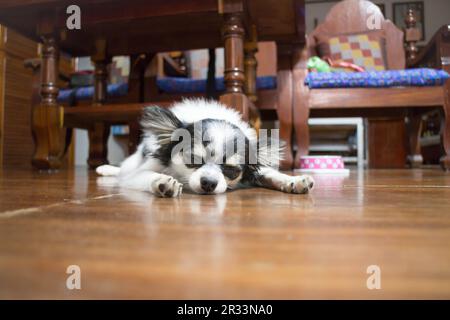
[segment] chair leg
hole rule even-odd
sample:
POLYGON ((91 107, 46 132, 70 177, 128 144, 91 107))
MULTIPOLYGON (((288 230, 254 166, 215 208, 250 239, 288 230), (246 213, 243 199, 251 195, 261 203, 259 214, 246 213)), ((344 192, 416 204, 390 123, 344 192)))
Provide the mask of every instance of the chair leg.
POLYGON ((450 171, 450 97, 447 96, 445 100, 444 109, 444 115, 442 133, 443 145, 445 154, 441 157, 440 161, 442 168, 446 171, 450 171))
POLYGON ((293 72, 293 83, 295 84, 293 110, 294 124, 297 147, 294 163, 294 168, 300 168, 300 158, 303 156, 308 155, 310 141, 308 120, 309 118, 309 89, 304 84, 304 79, 306 76, 306 70, 300 69, 295 69, 293 72))
POLYGON ((261 127, 261 117, 259 112, 255 105, 258 99, 257 94, 256 86, 257 70, 257 60, 255 55, 258 50, 258 45, 256 31, 256 27, 252 26, 250 35, 248 39, 244 43, 244 72, 245 76, 244 87, 244 91, 251 103, 249 103, 249 121, 251 126, 256 130, 258 134, 261 127))
POLYGON ((141 133, 139 123, 136 121, 134 121, 129 123, 129 134, 128 151, 130 155, 134 153, 136 150, 138 145, 139 145, 141 133))
POLYGON ((286 143, 284 158, 280 164, 280 168, 283 170, 292 170, 293 166, 292 134, 293 129, 292 112, 292 73, 290 65, 290 57, 282 54, 281 50, 278 47, 278 61, 277 84, 277 91, 278 99, 277 114, 279 122, 279 126, 280 130, 279 135, 280 139, 286 143))
MULTIPOLYGON (((103 39, 96 42, 96 54, 91 58, 95 66, 95 79, 94 86, 93 107, 97 108, 101 108, 106 101, 107 93, 107 66, 111 60, 106 55, 106 43, 103 39)), ((88 164, 91 169, 95 168, 98 166, 108 163, 107 156, 107 143, 110 131, 110 126, 100 121, 89 129, 89 153, 88 164)))
POLYGON ((246 94, 251 102, 256 103, 257 99, 257 90, 256 86, 257 70, 258 63, 255 55, 258 50, 258 44, 256 34, 256 27, 252 24, 251 32, 248 39, 245 40, 244 45, 244 75, 245 73, 244 90, 245 94, 246 94))
POLYGON ((423 163, 423 158, 421 153, 420 138, 421 133, 422 129, 422 123, 421 116, 416 114, 412 114, 408 117, 407 130, 409 145, 409 150, 407 160, 412 168, 419 168, 423 163))
POLYGON ((94 123, 94 126, 88 130, 89 144, 89 156, 87 161, 89 168, 94 169, 101 165, 108 164, 107 155, 107 144, 109 136, 110 130, 110 126, 102 122, 94 123))

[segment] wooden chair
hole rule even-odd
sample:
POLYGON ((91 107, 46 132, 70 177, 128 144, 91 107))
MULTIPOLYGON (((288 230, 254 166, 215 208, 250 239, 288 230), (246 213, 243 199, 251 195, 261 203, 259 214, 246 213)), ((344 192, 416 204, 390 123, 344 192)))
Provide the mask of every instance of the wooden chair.
POLYGON ((302 100, 296 100, 293 107, 295 133, 297 144, 297 151, 295 159, 295 168, 300 167, 300 157, 308 154, 309 142, 308 117, 346 117, 351 116, 374 117, 407 117, 410 152, 408 159, 414 167, 422 163, 419 140, 420 134, 420 114, 432 108, 442 108, 445 115, 443 135, 443 141, 445 153, 441 159, 442 168, 450 170, 450 80, 444 86, 424 87, 357 88, 310 89, 304 82, 307 75, 306 61, 309 56, 317 55, 315 39, 318 34, 352 34, 368 31, 367 22, 371 19, 380 19, 381 27, 386 32, 386 57, 387 69, 403 69, 407 66, 412 67, 427 65, 450 71, 450 66, 447 60, 450 55, 450 38, 447 26, 439 30, 429 45, 419 55, 416 44, 420 38, 420 34, 415 27, 416 21, 411 10, 405 19, 406 27, 405 33, 400 30, 390 21, 384 18, 378 7, 369 1, 361 0, 344 0, 335 5, 328 14, 324 22, 317 27, 308 38, 307 47, 303 54, 302 61, 294 72, 297 74, 296 85, 297 94, 303 96, 302 100))

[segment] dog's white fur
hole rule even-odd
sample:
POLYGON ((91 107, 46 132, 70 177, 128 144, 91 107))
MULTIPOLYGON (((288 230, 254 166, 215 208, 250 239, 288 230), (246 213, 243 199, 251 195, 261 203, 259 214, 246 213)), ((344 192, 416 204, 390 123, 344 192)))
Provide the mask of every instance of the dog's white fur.
MULTIPOLYGON (((138 147, 136 152, 125 160, 120 167, 105 165, 98 167, 95 171, 102 176, 117 176, 120 186, 149 192, 162 197, 175 197, 181 195, 183 186, 197 193, 204 193, 200 184, 202 176, 217 182, 214 190, 208 193, 222 193, 237 186, 242 178, 242 171, 237 178, 229 179, 223 174, 219 166, 214 161, 207 163, 196 169, 189 168, 183 163, 181 154, 175 154, 169 165, 165 165, 156 157, 152 156, 167 140, 167 133, 173 124, 161 115, 161 119, 146 120, 152 124, 146 127, 147 123, 143 123, 145 134, 142 142, 138 147)), ((212 148, 222 149, 227 132, 231 128, 229 124, 236 126, 250 142, 256 142, 257 136, 255 130, 242 120, 239 113, 217 102, 200 99, 187 99, 175 104, 169 109, 182 123, 190 124, 207 119, 224 120, 219 122, 213 122, 208 128, 209 135, 215 138, 212 148)), ((273 164, 275 158, 275 165, 278 165, 279 157, 268 150, 261 149, 258 155, 258 161, 261 165, 258 170, 258 177, 256 185, 291 193, 307 193, 312 188, 314 183, 312 178, 308 176, 290 176, 282 173, 267 165, 269 156, 273 164)), ((240 159, 232 158, 226 160, 228 164, 233 165, 240 159)))

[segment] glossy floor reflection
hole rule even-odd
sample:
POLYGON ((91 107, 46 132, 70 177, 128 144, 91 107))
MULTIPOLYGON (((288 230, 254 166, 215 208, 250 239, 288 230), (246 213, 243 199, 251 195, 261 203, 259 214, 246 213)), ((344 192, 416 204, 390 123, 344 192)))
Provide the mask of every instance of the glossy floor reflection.
POLYGON ((263 189, 240 190, 217 196, 204 196, 185 194, 180 199, 159 199, 145 193, 120 189, 81 169, 53 174, 4 169, 0 177, 0 298, 299 298, 450 298, 450 176, 437 169, 352 171, 349 178, 335 176, 316 176, 316 187, 310 195, 290 195, 263 189), (81 290, 67 290, 66 285, 66 267, 77 264, 81 269, 81 290), (372 264, 381 268, 381 290, 367 290, 367 268, 372 264))

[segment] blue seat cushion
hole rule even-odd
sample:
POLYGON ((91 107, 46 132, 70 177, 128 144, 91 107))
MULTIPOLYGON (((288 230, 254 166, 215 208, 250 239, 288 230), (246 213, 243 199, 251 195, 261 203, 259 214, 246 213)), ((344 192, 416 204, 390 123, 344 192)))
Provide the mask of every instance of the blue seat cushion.
MULTIPOLYGON (((60 90, 58 97, 58 102, 63 103, 70 103, 74 99, 78 101, 85 100, 91 100, 94 93, 94 89, 93 85, 88 87, 83 87, 70 89, 66 89, 60 90)), ((119 97, 127 95, 128 91, 128 83, 120 83, 118 84, 109 84, 107 87, 107 97, 119 97)))
POLYGON ((425 68, 419 68, 417 69, 395 70, 363 72, 332 72, 322 73, 312 72, 307 75, 305 82, 311 89, 316 88, 375 88, 394 87, 417 86, 438 86, 444 84, 446 80, 450 77, 448 73, 442 70, 438 70, 425 68))
MULTIPOLYGON (((162 77, 157 79, 157 85, 160 90, 167 93, 177 93, 181 94, 188 93, 205 93, 207 83, 206 79, 192 79, 188 78, 168 77, 162 77)), ((256 78, 256 86, 258 90, 272 89, 276 88, 276 76, 264 76, 256 78)), ((215 84, 216 90, 220 92, 225 90, 224 77, 220 77, 215 79, 215 84)))
MULTIPOLYGON (((188 93, 202 93, 206 92, 206 79, 194 79, 171 77, 162 77, 157 79, 157 85, 160 90, 167 93, 177 93, 181 94, 188 93)), ((84 87, 60 90, 58 97, 58 102, 63 103, 69 103, 73 101, 91 100, 94 93, 94 89, 93 85, 88 87, 84 87)), ((107 87, 107 96, 112 98, 124 96, 128 93, 128 83, 121 83, 119 84, 109 84, 107 87)), ((276 77, 274 76, 257 77, 256 85, 258 90, 272 89, 276 88, 276 77)), ((221 78, 216 78, 216 88, 218 92, 225 91, 224 80, 222 76, 221 78)))

